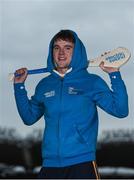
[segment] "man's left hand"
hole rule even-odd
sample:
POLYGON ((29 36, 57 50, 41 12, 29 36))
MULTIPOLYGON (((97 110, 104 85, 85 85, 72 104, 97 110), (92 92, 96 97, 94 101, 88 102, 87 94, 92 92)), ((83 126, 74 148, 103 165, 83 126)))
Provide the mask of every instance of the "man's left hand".
POLYGON ((104 72, 109 73, 115 72, 119 71, 119 68, 107 67, 104 66, 104 62, 101 62, 99 66, 104 72))
MULTIPOLYGON (((119 71, 119 68, 108 67, 104 66, 104 62, 101 62, 99 66, 104 72, 109 73, 115 72, 119 71)), ((100 56, 103 56, 109 53, 111 51, 107 52, 106 52, 100 56)))

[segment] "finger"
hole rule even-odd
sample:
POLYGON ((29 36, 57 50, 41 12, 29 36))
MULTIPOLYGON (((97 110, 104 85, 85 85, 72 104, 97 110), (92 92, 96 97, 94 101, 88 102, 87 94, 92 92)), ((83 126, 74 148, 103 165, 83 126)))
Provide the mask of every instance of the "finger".
POLYGON ((104 62, 101 62, 99 66, 102 70, 105 70, 104 62))
POLYGON ((22 75, 27 73, 27 68, 22 68, 17 70, 16 70, 15 74, 19 74, 22 75))
POLYGON ((14 83, 21 83, 25 81, 27 77, 28 73, 28 72, 27 68, 22 68, 15 71, 14 79, 14 83))
POLYGON ((104 67, 104 62, 102 61, 99 65, 100 67, 104 67))

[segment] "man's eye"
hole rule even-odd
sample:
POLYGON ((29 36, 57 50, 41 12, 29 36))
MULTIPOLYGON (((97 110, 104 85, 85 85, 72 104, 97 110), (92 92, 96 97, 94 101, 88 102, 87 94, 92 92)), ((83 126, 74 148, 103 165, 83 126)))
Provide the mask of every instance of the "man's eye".
POLYGON ((59 48, 58 47, 54 47, 54 50, 58 50, 59 48))
POLYGON ((70 47, 66 47, 67 50, 70 50, 72 48, 70 47))

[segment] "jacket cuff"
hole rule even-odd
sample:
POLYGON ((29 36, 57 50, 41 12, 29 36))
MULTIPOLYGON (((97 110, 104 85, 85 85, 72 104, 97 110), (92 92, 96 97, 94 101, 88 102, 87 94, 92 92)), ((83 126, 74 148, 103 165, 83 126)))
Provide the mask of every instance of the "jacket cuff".
POLYGON ((24 83, 14 83, 14 89, 15 93, 17 93, 21 94, 22 92, 22 94, 26 92, 24 83))
POLYGON ((121 77, 120 71, 116 71, 116 72, 109 73, 109 76, 111 80, 111 82, 117 82, 123 79, 121 77))

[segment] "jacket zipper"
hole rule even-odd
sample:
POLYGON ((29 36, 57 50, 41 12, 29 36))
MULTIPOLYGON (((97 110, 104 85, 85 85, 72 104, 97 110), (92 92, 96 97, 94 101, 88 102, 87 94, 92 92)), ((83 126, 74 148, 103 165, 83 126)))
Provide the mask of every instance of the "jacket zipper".
POLYGON ((63 84, 63 78, 61 78, 60 81, 61 81, 60 92, 60 109, 58 123, 58 154, 59 164, 61 164, 60 153, 60 123, 61 119, 62 107, 62 98, 63 84))

